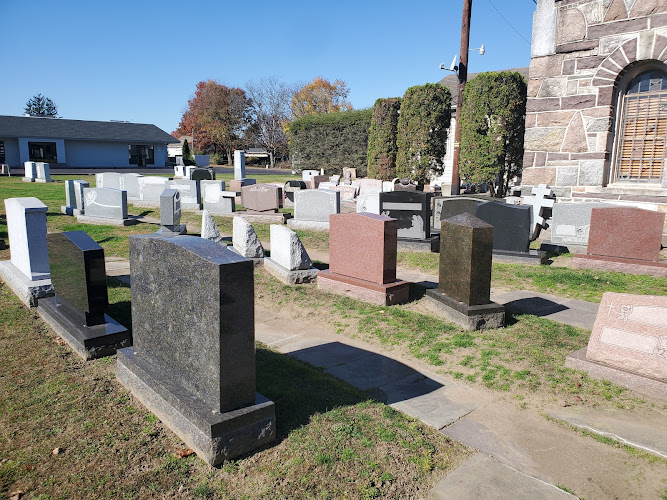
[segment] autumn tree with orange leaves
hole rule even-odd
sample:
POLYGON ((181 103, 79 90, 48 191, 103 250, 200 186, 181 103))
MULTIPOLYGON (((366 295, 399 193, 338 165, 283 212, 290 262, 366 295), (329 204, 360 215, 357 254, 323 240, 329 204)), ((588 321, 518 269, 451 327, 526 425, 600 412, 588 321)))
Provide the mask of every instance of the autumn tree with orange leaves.
POLYGON ((336 80, 332 83, 320 76, 318 76, 311 82, 304 85, 293 94, 291 104, 292 118, 297 119, 307 115, 321 113, 329 113, 341 111, 352 110, 353 108, 347 98, 349 94, 349 89, 344 81, 340 80, 336 80))

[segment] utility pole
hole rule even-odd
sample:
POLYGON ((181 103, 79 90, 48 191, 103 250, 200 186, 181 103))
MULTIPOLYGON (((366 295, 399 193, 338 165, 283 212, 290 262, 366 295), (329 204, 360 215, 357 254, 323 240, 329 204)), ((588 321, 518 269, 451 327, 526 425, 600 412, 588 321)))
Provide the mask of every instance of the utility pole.
POLYGON ((456 111, 456 127, 454 141, 453 161, 451 194, 456 195, 460 194, 460 185, 459 164, 460 152, 461 130, 461 120, 463 97, 463 92, 467 79, 467 71, 469 47, 470 23, 471 16, 472 0, 463 0, 462 28, 461 29, 461 43, 458 70, 458 97, 456 111))

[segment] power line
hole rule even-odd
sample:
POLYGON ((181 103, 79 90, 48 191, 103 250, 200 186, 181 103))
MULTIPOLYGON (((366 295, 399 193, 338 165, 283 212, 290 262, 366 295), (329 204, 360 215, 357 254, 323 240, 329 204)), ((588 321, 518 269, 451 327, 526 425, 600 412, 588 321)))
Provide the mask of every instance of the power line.
POLYGON ((524 41, 530 45, 532 43, 526 39, 520 32, 515 29, 512 25, 502 14, 495 6, 491 1, 492 0, 488 0, 491 5, 501 17, 524 41))

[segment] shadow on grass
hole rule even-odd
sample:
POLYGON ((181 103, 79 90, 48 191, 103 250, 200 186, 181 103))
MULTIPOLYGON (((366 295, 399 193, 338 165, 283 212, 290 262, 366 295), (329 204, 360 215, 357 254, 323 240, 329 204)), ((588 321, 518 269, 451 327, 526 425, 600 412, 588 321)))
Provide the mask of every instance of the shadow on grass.
POLYGON ((312 262, 313 267, 319 270, 328 270, 329 268, 329 264, 327 263, 323 263, 319 261, 313 261, 313 264, 312 262))
POLYGON ((107 286, 110 302, 109 307, 106 313, 112 318, 117 321, 131 332, 132 328, 131 299, 130 285, 122 282, 112 277, 107 277, 107 286))
POLYGON ((511 312, 507 310, 506 309, 505 316, 505 327, 508 327, 513 325, 519 322, 519 318, 522 314, 521 313, 511 312))

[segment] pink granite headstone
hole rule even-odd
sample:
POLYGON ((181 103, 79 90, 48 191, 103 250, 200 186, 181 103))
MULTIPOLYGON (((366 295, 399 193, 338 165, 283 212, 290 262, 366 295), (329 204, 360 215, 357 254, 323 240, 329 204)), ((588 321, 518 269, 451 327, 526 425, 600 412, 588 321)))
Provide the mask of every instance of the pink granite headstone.
POLYGON ((587 255, 601 256, 650 261, 658 261, 661 248, 661 243, 665 214, 657 212, 630 207, 592 208, 587 255))
POLYGON ((667 382, 667 296, 659 296, 637 295, 607 292, 603 295, 586 353, 586 359, 616 368, 661 380, 667 382))
POLYGON ((282 207, 282 188, 273 185, 265 184, 254 184, 256 185, 244 186, 241 189, 242 204, 245 209, 255 211, 276 211, 282 207))

